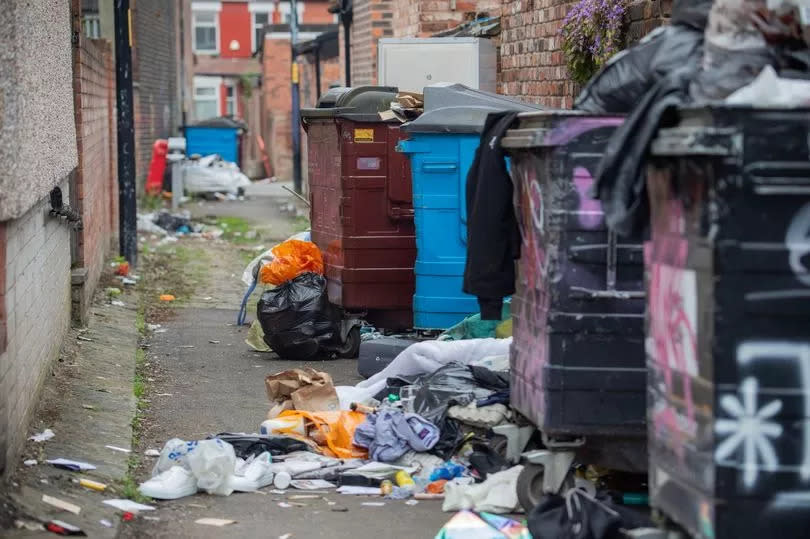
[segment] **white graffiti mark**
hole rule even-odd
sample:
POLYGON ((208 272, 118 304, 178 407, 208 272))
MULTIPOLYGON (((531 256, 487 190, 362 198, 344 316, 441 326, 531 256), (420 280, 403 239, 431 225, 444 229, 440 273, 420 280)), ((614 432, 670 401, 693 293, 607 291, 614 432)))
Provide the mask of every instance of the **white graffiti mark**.
POLYGON ((754 377, 747 377, 741 384, 742 403, 735 395, 725 395, 721 398, 720 405, 733 419, 718 419, 715 424, 715 430, 718 435, 729 436, 716 448, 715 459, 719 462, 724 462, 737 451, 742 449, 743 467, 743 484, 750 489, 755 485, 760 467, 767 471, 775 471, 779 464, 776 453, 770 439, 780 437, 782 433, 782 426, 770 420, 781 411, 782 404, 781 400, 773 400, 761 408, 758 408, 757 396, 758 382, 754 377))
MULTIPOLYGON (((801 390, 804 394, 804 403, 803 418, 810 418, 810 398, 807 394, 810 389, 810 344, 780 341, 756 341, 739 344, 737 351, 737 360, 740 365, 747 365, 761 361, 766 362, 771 366, 776 361, 787 361, 797 365, 800 373, 799 380, 801 390)), ((810 419, 805 419, 803 434, 803 458, 798 470, 802 480, 807 481, 810 477, 810 419)))
POLYGON ((542 191, 536 179, 533 179, 529 184, 529 191, 528 196, 532 221, 536 231, 543 233, 544 221, 544 205, 542 191))
POLYGON ((810 255, 810 203, 806 203, 793 218, 788 228, 785 239, 785 244, 789 252, 789 264, 797 279, 805 285, 810 286, 810 273, 802 261, 805 256, 810 255))

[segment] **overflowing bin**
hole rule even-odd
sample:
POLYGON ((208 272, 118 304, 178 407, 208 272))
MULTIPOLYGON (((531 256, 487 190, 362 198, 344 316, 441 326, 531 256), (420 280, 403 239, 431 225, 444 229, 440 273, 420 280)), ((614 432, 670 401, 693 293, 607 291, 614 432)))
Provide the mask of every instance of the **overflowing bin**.
POLYGON ((417 119, 402 127, 409 139, 399 144, 399 150, 410 157, 413 177, 413 195, 416 231, 417 257, 415 268, 416 280, 416 291, 413 299, 414 327, 422 329, 447 329, 479 310, 476 298, 462 292, 467 240, 466 179, 477 148, 487 115, 492 112, 511 110, 527 111, 539 108, 499 95, 472 89, 459 84, 438 84, 424 88, 424 113, 417 119))
POLYGON ((517 127, 508 131, 501 144, 511 158, 516 215, 522 239, 515 294, 512 299, 513 341, 511 352, 511 405, 533 422, 545 437, 547 447, 572 447, 581 461, 627 471, 646 470, 645 392, 643 259, 641 240, 620 239, 607 228, 600 203, 589 196, 598 162, 612 132, 623 122, 621 117, 592 116, 569 111, 521 113, 517 127))
POLYGON ((647 349, 651 504, 697 538, 806 538, 810 515, 810 254, 810 110, 771 110, 717 107, 682 109, 678 126, 662 130, 653 144, 647 177, 652 237, 645 247, 648 294, 647 349))
POLYGON ((321 98, 318 108, 301 110, 302 122, 307 134, 312 241, 321 249, 324 259, 329 301, 347 310, 362 313, 369 322, 381 328, 403 329, 412 327, 411 303, 414 291, 414 268, 415 248, 410 168, 407 158, 395 151, 396 142, 403 137, 397 121, 382 121, 378 112, 388 110, 397 93, 397 88, 367 87, 333 89, 321 98))

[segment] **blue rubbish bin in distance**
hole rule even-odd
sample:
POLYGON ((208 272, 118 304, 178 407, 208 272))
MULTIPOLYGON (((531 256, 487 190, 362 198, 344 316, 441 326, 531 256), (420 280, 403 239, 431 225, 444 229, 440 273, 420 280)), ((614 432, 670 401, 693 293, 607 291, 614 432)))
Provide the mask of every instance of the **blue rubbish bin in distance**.
POLYGON ((417 257, 414 269, 416 279, 413 305, 415 329, 443 330, 480 311, 475 297, 462 292, 467 240, 466 179, 475 154, 486 118, 489 113, 508 110, 535 111, 541 108, 499 95, 472 89, 459 84, 437 84, 424 88, 424 113, 417 119, 400 128, 408 135, 408 140, 399 142, 397 150, 408 155, 411 161, 414 215, 416 234, 417 257))
POLYGON ((187 146, 187 155, 199 154, 203 156, 214 154, 218 154, 223 160, 240 164, 239 153, 241 127, 196 125, 194 126, 185 126, 184 130, 187 146))

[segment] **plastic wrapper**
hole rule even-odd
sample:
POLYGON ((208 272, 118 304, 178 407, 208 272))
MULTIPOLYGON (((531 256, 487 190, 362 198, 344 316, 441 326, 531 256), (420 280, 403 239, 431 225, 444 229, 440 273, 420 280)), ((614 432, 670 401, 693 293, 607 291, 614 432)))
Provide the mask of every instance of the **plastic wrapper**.
POLYGON ((228 443, 218 439, 212 439, 188 442, 175 438, 166 443, 152 472, 153 477, 169 470, 174 466, 180 466, 190 471, 196 479, 198 488, 204 490, 210 494, 229 495, 233 490, 230 485, 229 479, 233 472, 236 458, 233 447, 228 443))
POLYGON ((326 281, 323 276, 313 273, 305 273, 289 281, 263 293, 257 307, 257 316, 264 332, 264 340, 278 355, 286 359, 301 360, 313 358, 318 354, 321 343, 333 339, 338 331, 340 318, 336 308, 329 303, 326 290, 326 281))
POLYGON ((367 450, 354 446, 352 442, 356 428, 365 421, 366 417, 362 412, 340 411, 310 412, 295 410, 289 410, 281 413, 280 418, 291 417, 302 417, 310 421, 313 429, 319 432, 320 436, 324 441, 324 453, 341 459, 360 458, 367 458, 367 450))
POLYGON ((223 161, 217 156, 208 156, 197 161, 187 161, 182 165, 183 173, 183 186, 186 192, 191 194, 198 193, 229 193, 235 195, 252 184, 247 176, 241 172, 238 166, 234 163, 223 161))
POLYGON ((432 423, 440 425, 446 414, 448 408, 452 405, 459 405, 464 406, 475 400, 489 396, 493 392, 481 386, 469 367, 456 363, 451 363, 430 374, 418 378, 413 384, 417 388, 413 406, 416 413, 432 423))
MULTIPOLYGON (((251 286, 258 277, 258 270, 259 266, 271 262, 274 258, 273 251, 274 247, 263 252, 252 260, 246 267, 241 278, 243 283, 247 286, 251 286)), ((284 241, 295 240, 310 242, 311 240, 311 231, 305 231, 296 234, 284 241)))
POLYGON ((300 275, 308 272, 312 273, 323 274, 324 270, 323 258, 319 249, 313 242, 290 239, 278 245, 271 249, 272 260, 262 266, 259 272, 259 282, 266 284, 278 285, 291 280, 300 275))

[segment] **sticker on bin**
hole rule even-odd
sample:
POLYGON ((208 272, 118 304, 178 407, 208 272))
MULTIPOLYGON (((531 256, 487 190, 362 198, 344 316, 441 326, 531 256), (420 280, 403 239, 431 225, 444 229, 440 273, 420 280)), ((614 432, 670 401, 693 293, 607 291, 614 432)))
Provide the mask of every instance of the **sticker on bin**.
POLYGON ((377 157, 358 157, 357 160, 357 170, 379 170, 381 167, 381 159, 377 157))
POLYGON ((354 131, 354 142, 374 142, 374 129, 360 128, 355 128, 354 131))

